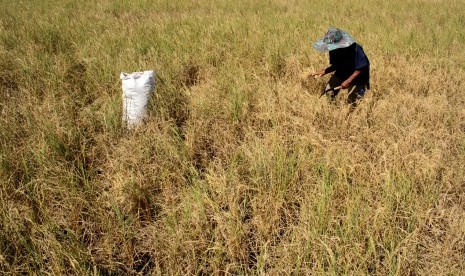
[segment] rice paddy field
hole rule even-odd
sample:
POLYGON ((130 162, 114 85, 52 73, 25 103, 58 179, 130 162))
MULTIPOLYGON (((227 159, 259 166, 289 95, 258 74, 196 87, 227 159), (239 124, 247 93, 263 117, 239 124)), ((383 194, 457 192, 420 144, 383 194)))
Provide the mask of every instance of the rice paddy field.
POLYGON ((354 0, 344 1, 256 0, 142 1, 0 0, 0 273, 6 275, 465 275, 465 31, 465 1, 453 0, 354 0), (344 102, 348 93, 342 92, 334 104, 319 95, 329 76, 308 79, 309 73, 328 67, 328 55, 315 52, 312 46, 332 25, 347 31, 362 45, 371 63, 371 88, 362 102, 352 111, 344 102), (130 131, 122 123, 122 94, 120 72, 154 70, 157 74, 155 91, 148 107, 149 113, 146 123, 130 131))

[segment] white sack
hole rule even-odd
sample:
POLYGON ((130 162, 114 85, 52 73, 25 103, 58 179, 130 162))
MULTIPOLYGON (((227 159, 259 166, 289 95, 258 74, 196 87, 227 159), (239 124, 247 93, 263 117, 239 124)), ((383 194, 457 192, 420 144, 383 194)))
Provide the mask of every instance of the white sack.
POLYGON ((119 77, 122 81, 123 99, 123 121, 129 128, 133 127, 142 122, 147 115, 147 106, 149 99, 155 88, 154 75, 154 71, 146 71, 142 72, 126 73, 122 72, 119 77))

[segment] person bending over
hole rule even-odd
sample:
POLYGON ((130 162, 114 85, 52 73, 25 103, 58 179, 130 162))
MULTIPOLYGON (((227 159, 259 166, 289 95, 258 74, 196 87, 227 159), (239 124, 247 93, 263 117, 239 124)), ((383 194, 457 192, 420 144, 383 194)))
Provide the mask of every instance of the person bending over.
POLYGON ((325 89, 333 101, 341 89, 348 89, 348 94, 347 103, 355 106, 357 102, 363 98, 366 90, 370 88, 369 76, 370 66, 369 60, 362 47, 346 32, 337 28, 330 28, 323 38, 314 43, 313 47, 320 52, 329 52, 329 62, 330 66, 320 71, 312 73, 311 76, 323 76, 326 74, 334 72, 327 84, 325 89))

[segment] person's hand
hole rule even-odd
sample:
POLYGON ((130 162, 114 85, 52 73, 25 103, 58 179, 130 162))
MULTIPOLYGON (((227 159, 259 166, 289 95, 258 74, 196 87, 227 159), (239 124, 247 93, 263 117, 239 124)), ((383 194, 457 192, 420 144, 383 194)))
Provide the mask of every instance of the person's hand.
POLYGON ((316 72, 313 73, 309 76, 317 77, 321 77, 325 75, 325 71, 323 68, 323 70, 316 72))
POLYGON ((351 82, 349 79, 345 81, 341 84, 341 88, 343 89, 346 89, 350 86, 351 82))

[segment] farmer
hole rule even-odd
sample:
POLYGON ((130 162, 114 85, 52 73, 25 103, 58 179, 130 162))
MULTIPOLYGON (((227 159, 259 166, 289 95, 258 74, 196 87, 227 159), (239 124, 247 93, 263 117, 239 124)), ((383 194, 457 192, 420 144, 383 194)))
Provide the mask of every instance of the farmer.
POLYGON ((348 33, 336 28, 330 28, 322 39, 316 42, 313 47, 320 52, 324 52, 329 51, 329 62, 330 66, 323 70, 310 74, 313 76, 322 76, 329 73, 334 72, 327 84, 325 89, 333 101, 341 89, 348 89, 348 94, 347 103, 355 106, 357 101, 363 98, 366 90, 370 88, 369 79, 369 61, 361 46, 357 44, 353 38, 348 33))

